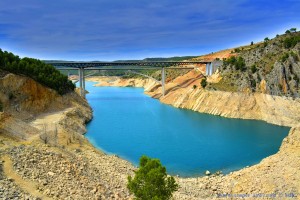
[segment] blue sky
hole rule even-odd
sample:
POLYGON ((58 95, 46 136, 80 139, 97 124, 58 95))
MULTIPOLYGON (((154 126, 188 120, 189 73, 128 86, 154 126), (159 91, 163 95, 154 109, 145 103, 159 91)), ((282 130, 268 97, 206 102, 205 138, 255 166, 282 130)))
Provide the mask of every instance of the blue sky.
POLYGON ((300 30, 300 0, 159 0, 32 0, 0 0, 0 48, 14 53, 18 55, 43 59, 83 60, 87 61, 94 60, 138 59, 148 57, 159 57, 193 55, 200 55, 240 45, 248 44, 252 41, 256 42, 261 41, 266 37, 272 38, 278 33, 283 33, 288 29, 294 27, 300 30))

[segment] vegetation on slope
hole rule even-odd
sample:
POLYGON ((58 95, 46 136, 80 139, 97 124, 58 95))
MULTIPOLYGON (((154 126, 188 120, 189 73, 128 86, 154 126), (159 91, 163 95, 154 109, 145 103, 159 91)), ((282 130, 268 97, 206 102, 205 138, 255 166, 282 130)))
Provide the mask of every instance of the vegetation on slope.
POLYGON ((296 97, 300 96, 299 82, 300 72, 300 32, 292 31, 287 31, 287 33, 282 35, 277 35, 274 39, 265 38, 263 42, 255 44, 252 43, 248 46, 237 48, 233 51, 236 55, 223 60, 223 64, 219 71, 223 79, 218 83, 212 83, 207 86, 211 89, 230 91, 244 91, 261 92, 275 95, 296 97))
POLYGON ((39 60, 30 58, 25 58, 27 57, 21 59, 17 56, 12 53, 5 51, 0 50, 0 69, 13 73, 27 76, 46 86, 55 90, 62 95, 74 90, 75 86, 72 82, 68 80, 67 76, 62 74, 52 66, 43 62, 39 60))

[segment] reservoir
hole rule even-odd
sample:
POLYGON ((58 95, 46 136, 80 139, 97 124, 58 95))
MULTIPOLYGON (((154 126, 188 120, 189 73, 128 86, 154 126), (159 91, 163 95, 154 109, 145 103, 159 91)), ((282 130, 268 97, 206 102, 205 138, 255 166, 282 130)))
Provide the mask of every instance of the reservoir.
POLYGON ((115 154, 124 159, 125 159, 138 166, 140 156, 145 155, 154 158, 160 159, 162 163, 166 167, 169 174, 186 177, 199 176, 203 175, 206 170, 213 172, 220 171, 227 173, 248 166, 259 163, 262 159, 278 152, 280 145, 289 132, 289 128, 277 126, 260 121, 250 120, 230 119, 212 115, 198 113, 193 111, 175 108, 171 106, 160 103, 159 100, 151 98, 143 93, 143 88, 117 87, 93 87, 93 82, 86 82, 86 88, 89 92, 86 98, 93 109, 94 119, 87 125, 88 133, 85 135, 92 144, 103 151, 108 154, 115 154))

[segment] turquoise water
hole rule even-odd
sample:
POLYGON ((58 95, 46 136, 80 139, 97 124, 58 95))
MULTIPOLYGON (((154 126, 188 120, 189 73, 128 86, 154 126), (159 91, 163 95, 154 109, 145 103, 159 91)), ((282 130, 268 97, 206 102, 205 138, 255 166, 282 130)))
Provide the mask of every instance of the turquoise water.
POLYGON ((249 120, 229 119, 182 109, 178 109, 160 102, 145 95, 142 88, 98 87, 93 87, 93 82, 87 82, 86 85, 88 92, 87 99, 94 111, 94 117, 87 127, 88 131, 86 137, 98 148, 109 154, 115 154, 131 162, 137 166, 141 155, 145 155, 156 158, 159 158, 166 167, 169 174, 188 177, 202 175, 206 169, 212 172, 220 170, 226 173, 251 165, 258 163, 262 159, 277 152, 284 137, 288 134, 289 128, 272 125, 259 121, 249 120))

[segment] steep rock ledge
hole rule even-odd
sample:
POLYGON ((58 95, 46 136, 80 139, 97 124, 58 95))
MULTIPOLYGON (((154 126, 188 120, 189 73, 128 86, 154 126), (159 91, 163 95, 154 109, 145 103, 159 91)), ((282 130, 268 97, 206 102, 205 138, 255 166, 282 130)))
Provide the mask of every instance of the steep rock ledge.
POLYGON ((34 117, 42 113, 60 111, 66 108, 70 107, 74 105, 82 105, 85 107, 89 107, 88 103, 77 95, 76 93, 72 92, 65 95, 60 95, 54 90, 44 86, 35 81, 29 77, 12 74, 8 74, 0 79, 0 101, 2 102, 5 112, 15 115, 22 118, 29 119, 30 117, 34 117))
POLYGON ((189 109, 203 113, 218 115, 225 117, 234 118, 249 119, 262 120, 274 124, 292 127, 299 126, 300 118, 299 109, 300 111, 300 99, 294 99, 285 97, 273 96, 265 94, 256 93, 254 94, 238 93, 218 91, 209 91, 201 89, 181 89, 160 98, 161 102, 175 106, 175 107, 189 109))
POLYGON ((153 81, 148 79, 115 79, 111 81, 107 78, 103 79, 100 77, 92 79, 100 82, 94 86, 97 86, 144 87, 145 89, 145 93, 154 98, 158 98, 163 103, 173 105, 174 107, 188 109, 195 111, 231 118, 252 119, 265 121, 273 124, 292 127, 300 126, 300 99, 296 98, 275 96, 259 93, 246 93, 236 92, 214 91, 205 90, 199 87, 193 88, 195 84, 199 85, 199 80, 193 80, 183 87, 181 86, 182 84, 175 81, 166 84, 166 96, 161 96, 161 86, 153 81))
POLYGON ((86 132, 85 124, 92 119, 92 110, 86 100, 82 99, 79 95, 74 92, 69 93, 64 95, 60 95, 55 91, 42 85, 30 78, 23 76, 12 74, 8 74, 1 78, 0 79, 0 100, 3 106, 4 113, 0 125, 0 131, 16 138, 23 139, 39 133, 42 131, 31 131, 32 134, 24 134, 22 130, 34 130, 34 128, 41 130, 45 124, 48 128, 54 124, 56 124, 61 131, 83 134, 86 132), (4 123, 4 119, 7 121, 4 123))

